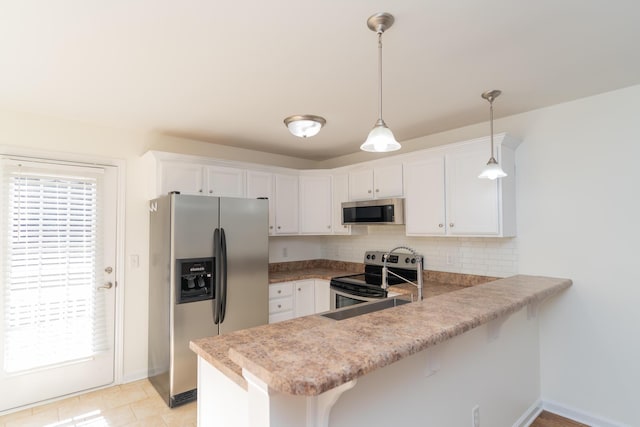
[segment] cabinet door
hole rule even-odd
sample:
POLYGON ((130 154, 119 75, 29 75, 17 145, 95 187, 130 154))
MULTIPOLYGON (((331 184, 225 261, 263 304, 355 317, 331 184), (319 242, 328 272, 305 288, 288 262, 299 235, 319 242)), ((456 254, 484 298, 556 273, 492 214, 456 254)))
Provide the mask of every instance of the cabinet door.
POLYGON ((287 175, 275 175, 275 206, 276 234, 294 234, 298 233, 298 177, 287 175))
POLYGON ((435 156, 435 157, 416 162, 404 164, 405 213, 406 235, 442 235, 446 234, 445 217, 445 169, 443 156, 435 156))
POLYGON ((207 186, 207 194, 212 196, 225 197, 245 197, 245 171, 241 169, 231 168, 225 167, 214 166, 206 168, 207 186))
POLYGON ((309 315, 315 313, 315 294, 314 287, 315 285, 314 280, 303 280, 294 282, 294 311, 295 317, 299 317, 309 315))
POLYGON ((349 173, 349 197, 351 201, 360 200, 367 200, 373 198, 373 170, 370 169, 354 171, 349 173))
POLYGON ((300 212, 300 232, 311 234, 331 234, 332 209, 331 198, 331 176, 299 176, 299 182, 300 190, 299 194, 300 212))
POLYGON ((333 175, 332 180, 332 230, 334 234, 350 234, 350 226, 342 224, 342 210, 341 203, 349 201, 349 186, 348 188, 349 180, 347 174, 339 174, 337 175, 333 175))
POLYGON ((499 180, 478 179, 479 175, 486 163, 490 150, 489 142, 460 147, 454 150, 446 156, 447 219, 448 233, 454 235, 499 235, 499 180))
POLYGON ((273 234, 275 227, 275 221, 273 181, 273 175, 267 172, 251 171, 247 171, 247 198, 268 198, 269 202, 269 234, 273 234))
POLYGON ((178 191, 182 194, 195 195, 199 195, 204 194, 203 187, 203 170, 202 166, 195 164, 172 162, 162 162, 162 177, 161 194, 165 195, 173 191, 178 191))
POLYGON ((315 313, 324 312, 330 310, 330 281, 317 279, 314 280, 315 286, 315 313))
POLYGON ((374 198, 382 198, 401 197, 403 194, 403 175, 402 164, 392 165, 374 168, 374 198))

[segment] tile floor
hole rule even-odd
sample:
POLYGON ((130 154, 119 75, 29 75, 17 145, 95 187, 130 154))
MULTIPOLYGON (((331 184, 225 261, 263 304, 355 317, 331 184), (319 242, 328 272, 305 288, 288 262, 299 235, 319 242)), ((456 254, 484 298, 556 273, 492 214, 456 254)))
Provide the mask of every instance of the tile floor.
POLYGON ((47 404, 0 417, 0 427, 113 427, 117 426, 138 427, 197 427, 196 401, 173 409, 169 409, 147 379, 116 386, 47 404))

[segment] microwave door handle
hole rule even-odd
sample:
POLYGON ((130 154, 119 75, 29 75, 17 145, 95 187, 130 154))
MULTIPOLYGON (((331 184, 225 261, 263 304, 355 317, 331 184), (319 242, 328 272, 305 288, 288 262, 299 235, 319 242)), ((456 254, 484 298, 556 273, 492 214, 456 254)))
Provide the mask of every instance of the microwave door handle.
POLYGON ((226 317, 227 295, 227 287, 228 283, 227 270, 227 254, 226 235, 224 229, 220 227, 221 263, 222 267, 221 278, 222 278, 221 285, 220 305, 221 311, 220 310, 219 322, 222 323, 226 317))
POLYGON ((221 290, 220 292, 221 278, 221 258, 220 253, 221 249, 220 238, 220 230, 216 228, 213 235, 213 243, 214 265, 215 272, 214 277, 214 289, 213 310, 214 324, 220 324, 220 298, 221 290))

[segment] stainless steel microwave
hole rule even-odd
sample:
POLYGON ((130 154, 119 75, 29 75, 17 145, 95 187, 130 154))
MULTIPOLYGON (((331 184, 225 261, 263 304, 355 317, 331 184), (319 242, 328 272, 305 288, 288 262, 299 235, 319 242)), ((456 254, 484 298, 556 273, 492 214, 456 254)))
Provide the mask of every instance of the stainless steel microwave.
POLYGON ((347 225, 366 224, 364 225, 383 224, 404 224, 404 199, 400 198, 393 198, 389 199, 381 199, 350 202, 342 202, 342 224, 347 225))

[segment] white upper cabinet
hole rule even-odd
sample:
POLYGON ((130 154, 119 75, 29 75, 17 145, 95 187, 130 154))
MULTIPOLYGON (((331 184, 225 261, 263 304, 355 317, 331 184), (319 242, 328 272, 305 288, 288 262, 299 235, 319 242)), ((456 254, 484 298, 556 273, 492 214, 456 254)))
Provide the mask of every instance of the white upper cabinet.
POLYGON ((487 236, 504 237, 515 236, 515 174, 513 149, 503 143, 506 135, 500 135, 495 151, 497 160, 509 176, 496 180, 479 179, 478 176, 484 167, 490 155, 490 143, 488 138, 424 153, 417 160, 405 163, 405 188, 406 192, 405 207, 406 235, 419 236, 445 235, 456 236, 487 236))
POLYGON ((200 195, 204 194, 203 177, 202 166, 195 164, 176 162, 163 162, 161 168, 161 178, 160 193, 154 196, 163 195, 176 191, 182 194, 193 195, 200 195))
POLYGON ((245 197, 245 170, 241 169, 217 166, 204 167, 204 172, 206 179, 206 193, 211 196, 226 197, 245 197))
POLYGON ((247 198, 257 199, 258 198, 267 198, 269 202, 269 234, 273 234, 275 229, 275 204, 273 174, 268 172, 254 171, 249 170, 247 173, 247 198))
POLYGON ((299 177, 300 228, 300 232, 306 234, 330 234, 332 230, 332 189, 331 176, 327 175, 304 175, 299 177))
POLYGON ((342 210, 341 203, 349 201, 349 178, 348 174, 344 173, 342 174, 334 174, 332 177, 332 230, 334 234, 349 234, 351 231, 351 226, 342 224, 342 210))
POLYGON ((349 173, 349 188, 350 200, 360 200, 389 198, 403 196, 403 184, 402 163, 385 166, 377 166, 371 169, 355 170, 349 173))
POLYGON ((275 234, 297 234, 299 231, 299 218, 298 214, 299 208, 299 199, 298 176, 290 175, 283 175, 277 174, 275 177, 275 217, 276 227, 275 234))
POLYGON ((443 155, 434 155, 422 160, 404 164, 405 215, 406 235, 442 235, 446 233, 445 220, 445 160, 443 155))
POLYGON ((448 233, 454 235, 500 235, 500 215, 499 202, 500 180, 479 179, 478 177, 485 165, 490 151, 489 143, 479 143, 456 149, 446 155, 446 163, 447 167, 446 180, 447 195, 446 204, 448 233))
POLYGON ((161 190, 160 194, 167 194, 172 191, 178 191, 182 194, 193 195, 203 195, 233 197, 245 197, 245 171, 241 169, 225 167, 211 166, 204 166, 200 164, 193 163, 173 162, 162 162, 161 186, 161 190))

